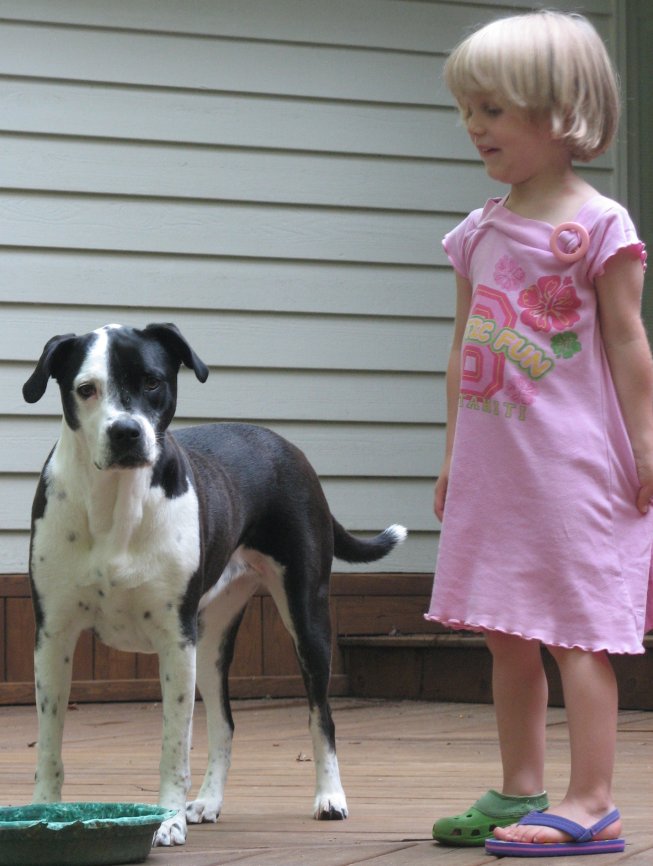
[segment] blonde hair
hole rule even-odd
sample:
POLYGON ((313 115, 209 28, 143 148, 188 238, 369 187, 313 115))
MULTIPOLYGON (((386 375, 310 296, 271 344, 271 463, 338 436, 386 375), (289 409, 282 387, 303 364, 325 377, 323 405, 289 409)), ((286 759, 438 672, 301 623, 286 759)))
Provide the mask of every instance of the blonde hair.
POLYGON ((552 134, 567 145, 574 160, 589 161, 608 149, 616 130, 619 117, 619 88, 617 76, 602 39, 589 21, 581 15, 539 11, 496 20, 473 33, 455 48, 444 66, 445 83, 460 104, 466 96, 477 93, 493 94, 497 99, 525 112, 533 119, 550 117, 552 134))

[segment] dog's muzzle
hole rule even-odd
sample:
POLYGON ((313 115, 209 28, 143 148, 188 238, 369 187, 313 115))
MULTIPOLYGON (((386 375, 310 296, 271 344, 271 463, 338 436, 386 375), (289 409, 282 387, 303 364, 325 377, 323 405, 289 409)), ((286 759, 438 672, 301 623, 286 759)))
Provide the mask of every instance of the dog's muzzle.
POLYGON ((134 468, 153 464, 154 459, 154 444, 144 428, 143 424, 133 417, 128 416, 115 420, 107 427, 106 434, 107 443, 105 467, 134 468))

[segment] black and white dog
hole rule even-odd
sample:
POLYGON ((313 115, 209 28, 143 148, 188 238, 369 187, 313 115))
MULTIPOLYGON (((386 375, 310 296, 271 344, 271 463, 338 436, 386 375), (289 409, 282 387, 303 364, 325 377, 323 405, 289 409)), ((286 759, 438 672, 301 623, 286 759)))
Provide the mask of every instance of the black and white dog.
POLYGON ((331 647, 328 589, 333 556, 355 563, 379 560, 406 536, 403 527, 392 526, 370 541, 355 539, 332 517, 315 472, 298 449, 269 430, 245 424, 210 424, 168 433, 176 408, 177 376, 182 362, 204 383, 209 371, 173 324, 153 324, 141 330, 111 324, 84 336, 69 335, 52 337, 22 392, 30 404, 42 398, 51 376, 59 383, 64 415, 61 434, 43 469, 33 506, 30 570, 36 625, 35 671, 39 742, 34 801, 59 801, 63 782, 62 735, 70 689, 73 652, 81 631, 90 628, 108 645, 122 650, 158 653, 163 697, 163 730, 159 802, 178 814, 161 826, 154 844, 184 844, 188 822, 217 821, 230 760, 233 723, 229 705, 227 678, 237 631, 248 599, 260 584, 268 589, 294 641, 307 690, 316 773, 315 818, 343 819, 348 811, 336 760, 334 728, 327 697, 331 647), (207 709, 209 744, 208 767, 197 799, 187 804, 191 726, 196 681, 207 709))

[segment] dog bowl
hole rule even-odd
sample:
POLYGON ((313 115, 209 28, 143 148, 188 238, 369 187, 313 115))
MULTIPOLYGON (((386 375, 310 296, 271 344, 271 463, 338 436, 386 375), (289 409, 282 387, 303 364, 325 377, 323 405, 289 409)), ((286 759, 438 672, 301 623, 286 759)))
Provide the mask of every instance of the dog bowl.
POLYGON ((123 803, 84 803, 37 804, 24 806, 0 808, 0 866, 111 866, 143 862, 147 857, 151 848, 154 834, 163 821, 173 816, 175 812, 153 805, 123 803))

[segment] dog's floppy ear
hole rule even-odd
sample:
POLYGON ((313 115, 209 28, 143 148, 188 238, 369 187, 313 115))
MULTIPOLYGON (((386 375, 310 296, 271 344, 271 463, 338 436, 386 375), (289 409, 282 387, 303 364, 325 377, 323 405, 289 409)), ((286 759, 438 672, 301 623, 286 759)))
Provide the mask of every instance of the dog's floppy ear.
POLYGON ((146 326, 143 332, 146 336, 150 336, 156 338, 186 366, 194 371, 198 380, 203 383, 208 378, 209 370, 192 349, 177 327, 172 323, 154 323, 146 326))
POLYGON ((22 391, 25 401, 29 403, 35 403, 42 397, 46 390, 49 378, 55 374, 55 367, 66 347, 70 345, 77 338, 75 334, 53 336, 46 344, 34 371, 23 387, 22 391))

